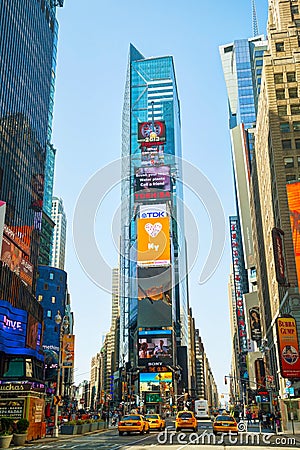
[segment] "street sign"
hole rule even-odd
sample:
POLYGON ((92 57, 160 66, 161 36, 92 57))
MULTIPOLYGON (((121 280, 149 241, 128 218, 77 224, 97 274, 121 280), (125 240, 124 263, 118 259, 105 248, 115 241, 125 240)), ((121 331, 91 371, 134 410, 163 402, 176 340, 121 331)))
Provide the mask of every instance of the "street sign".
POLYGON ((290 380, 286 380, 286 384, 285 382, 287 388, 290 388, 292 386, 292 382, 290 380))
POLYGON ((53 399, 53 404, 55 405, 59 405, 61 403, 62 397, 61 395, 55 395, 53 399))
POLYGON ((286 395, 287 393, 289 396, 293 396, 295 395, 294 391, 294 387, 290 387, 288 388, 289 387, 285 388, 286 395))

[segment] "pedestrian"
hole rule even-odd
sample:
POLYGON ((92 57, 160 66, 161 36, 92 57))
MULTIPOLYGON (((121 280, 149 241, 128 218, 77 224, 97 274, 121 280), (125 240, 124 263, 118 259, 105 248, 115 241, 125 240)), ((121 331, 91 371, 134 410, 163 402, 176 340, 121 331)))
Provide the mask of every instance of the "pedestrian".
POLYGON ((277 411, 275 415, 275 424, 276 426, 275 431, 276 429, 277 428, 278 433, 279 432, 281 431, 281 416, 280 411, 277 411))
POLYGON ((254 425, 256 420, 257 416, 256 418, 256 413, 254 412, 252 412, 252 422, 254 425))

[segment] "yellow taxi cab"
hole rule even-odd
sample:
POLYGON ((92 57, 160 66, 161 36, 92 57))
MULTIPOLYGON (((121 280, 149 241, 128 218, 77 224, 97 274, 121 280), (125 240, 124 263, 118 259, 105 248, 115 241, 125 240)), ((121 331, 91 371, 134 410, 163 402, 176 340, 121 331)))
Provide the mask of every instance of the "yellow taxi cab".
POLYGON ((164 419, 158 414, 147 414, 146 413, 145 418, 149 423, 151 431, 152 429, 156 429, 160 431, 165 430, 166 426, 166 423, 164 419))
POLYGON ((175 425, 176 432, 178 432, 182 430, 183 429, 191 429, 196 432, 198 429, 198 423, 196 418, 193 412, 191 411, 179 411, 177 415, 175 425))
POLYGON ((235 419, 231 416, 226 414, 217 415, 213 423, 213 432, 215 435, 219 433, 230 433, 228 432, 238 433, 238 425, 235 419))
POLYGON ((119 435, 123 435, 124 432, 127 432, 128 436, 131 432, 139 432, 140 434, 144 434, 144 432, 149 433, 150 431, 150 427, 149 422, 145 420, 145 419, 142 415, 138 414, 130 414, 122 417, 121 421, 119 422, 118 427, 119 435))

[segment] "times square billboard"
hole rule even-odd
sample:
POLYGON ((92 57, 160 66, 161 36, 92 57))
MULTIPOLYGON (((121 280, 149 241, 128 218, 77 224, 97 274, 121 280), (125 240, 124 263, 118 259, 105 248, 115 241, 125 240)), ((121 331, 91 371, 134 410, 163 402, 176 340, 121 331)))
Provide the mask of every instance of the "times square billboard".
POLYGON ((135 192, 144 191, 148 191, 159 190, 171 192, 171 176, 170 166, 162 165, 163 166, 144 167, 140 167, 135 170, 134 184, 134 188, 135 192))
POLYGON ((155 330, 147 330, 139 331, 138 336, 138 365, 141 366, 149 365, 149 363, 160 363, 170 365, 172 364, 173 349, 172 340, 172 331, 165 329, 157 329, 155 330))
POLYGON ((172 327, 172 281, 171 266, 167 267, 160 267, 138 268, 137 274, 138 290, 138 328, 153 328, 172 327))

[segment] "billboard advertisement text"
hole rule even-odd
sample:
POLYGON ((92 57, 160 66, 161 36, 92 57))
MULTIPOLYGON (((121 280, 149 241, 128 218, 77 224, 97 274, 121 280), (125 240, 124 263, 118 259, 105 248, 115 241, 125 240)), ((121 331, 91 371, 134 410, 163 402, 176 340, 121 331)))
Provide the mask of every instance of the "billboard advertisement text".
POLYGON ((283 378, 287 378, 291 379, 296 378, 300 378, 300 365, 299 348, 296 323, 295 318, 291 317, 281 317, 276 319, 277 333, 278 337, 279 349, 278 348, 280 362, 281 374, 283 378))
POLYGON ((141 167, 136 170, 134 183, 135 187, 135 191, 141 191, 157 189, 165 191, 171 191, 170 170, 170 166, 155 166, 153 167, 141 167))

